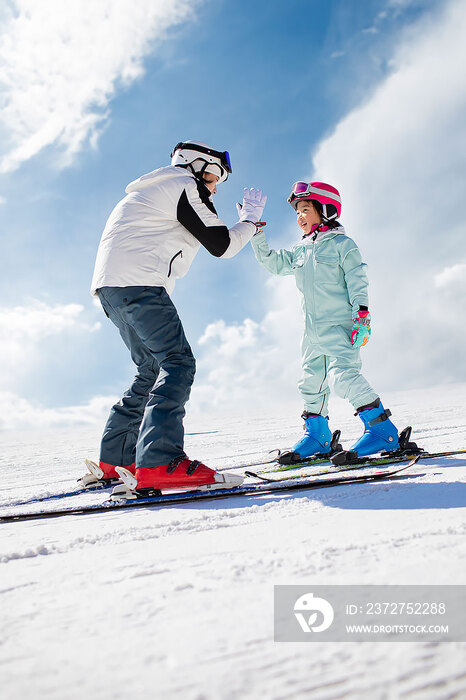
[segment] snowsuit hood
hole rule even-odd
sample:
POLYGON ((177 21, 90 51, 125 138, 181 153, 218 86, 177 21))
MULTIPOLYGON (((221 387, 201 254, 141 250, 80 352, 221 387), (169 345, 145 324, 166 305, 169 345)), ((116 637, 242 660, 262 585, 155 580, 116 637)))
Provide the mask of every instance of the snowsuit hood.
POLYGON ((165 166, 143 175, 132 181, 126 186, 125 191, 128 194, 136 191, 140 191, 157 184, 160 184, 174 178, 178 178, 183 175, 189 175, 195 177, 188 170, 175 166, 165 166))

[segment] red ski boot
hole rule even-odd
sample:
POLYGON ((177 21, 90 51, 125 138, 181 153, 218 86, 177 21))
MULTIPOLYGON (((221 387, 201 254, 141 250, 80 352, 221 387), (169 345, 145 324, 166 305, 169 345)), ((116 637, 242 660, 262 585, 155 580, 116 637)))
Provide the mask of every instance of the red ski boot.
POLYGON ((126 469, 117 467, 116 471, 124 482, 124 486, 116 486, 111 497, 132 499, 141 496, 157 495, 166 490, 209 490, 229 488, 233 488, 242 484, 245 477, 227 472, 219 473, 196 460, 192 461, 183 455, 166 465, 150 468, 137 468, 134 476, 126 469))

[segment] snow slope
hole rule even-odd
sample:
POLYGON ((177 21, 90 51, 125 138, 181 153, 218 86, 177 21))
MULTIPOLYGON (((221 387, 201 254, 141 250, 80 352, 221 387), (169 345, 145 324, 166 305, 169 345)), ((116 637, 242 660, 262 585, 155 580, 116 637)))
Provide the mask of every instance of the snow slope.
MULTIPOLYGON (((172 507, 163 510, 145 509, 0 525, 0 687, 3 700, 29 698, 49 700, 131 698, 231 699, 242 698, 302 698, 441 699, 466 697, 466 643, 322 643, 280 644, 273 641, 273 585, 278 584, 466 584, 466 459, 458 457, 419 464, 413 470, 425 476, 395 481, 172 507)), ((92 430, 2 435, 0 509, 4 511, 26 497, 72 487, 85 456, 96 458, 101 425, 92 430)), ((267 416, 218 416, 202 421, 197 417, 187 421, 187 453, 215 467, 261 457, 269 447, 292 445, 302 427, 297 411, 283 410, 267 416)), ((428 450, 466 448, 466 385, 384 396, 400 429, 410 423, 416 426, 413 437, 428 450)), ((346 447, 360 432, 360 422, 343 402, 333 402, 331 428, 341 427, 346 447)), ((103 494, 87 494, 82 497, 97 503, 103 494)))

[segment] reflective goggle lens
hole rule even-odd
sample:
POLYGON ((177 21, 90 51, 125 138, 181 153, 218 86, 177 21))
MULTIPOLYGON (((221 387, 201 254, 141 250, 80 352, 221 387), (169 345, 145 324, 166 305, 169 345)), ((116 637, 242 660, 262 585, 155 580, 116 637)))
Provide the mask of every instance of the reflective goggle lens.
POLYGON ((230 159, 229 153, 230 152, 226 151, 223 153, 225 164, 226 162, 228 172, 232 172, 231 160, 230 159))
POLYGON ((293 185, 292 189, 292 193, 296 195, 299 195, 304 194, 308 192, 309 184, 304 182, 297 182, 293 185))

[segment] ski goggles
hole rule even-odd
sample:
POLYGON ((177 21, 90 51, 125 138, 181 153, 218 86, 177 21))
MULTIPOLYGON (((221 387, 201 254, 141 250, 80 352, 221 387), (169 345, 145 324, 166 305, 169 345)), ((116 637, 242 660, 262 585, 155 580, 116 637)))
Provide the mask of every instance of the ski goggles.
POLYGON ((190 150, 206 154, 214 158, 218 158, 222 166, 226 171, 228 173, 232 173, 232 168, 231 163, 230 156, 228 151, 221 152, 207 147, 202 146, 198 144, 192 144, 183 142, 179 142, 174 148, 171 157, 172 157, 177 150, 184 149, 190 150))
POLYGON ((328 197, 328 192, 325 192, 318 189, 310 183, 299 181, 294 183, 291 192, 287 201, 290 203, 296 198, 301 198, 313 194, 320 194, 328 197))
POLYGON ((299 181, 295 182, 293 186, 292 185, 291 195, 300 196, 305 195, 310 193, 311 184, 299 181))
POLYGON ((293 186, 288 201, 289 202, 293 201, 293 199, 306 197, 313 198, 312 196, 322 203, 328 203, 339 204, 341 207, 341 199, 338 191, 323 183, 306 183, 298 180, 293 186))

